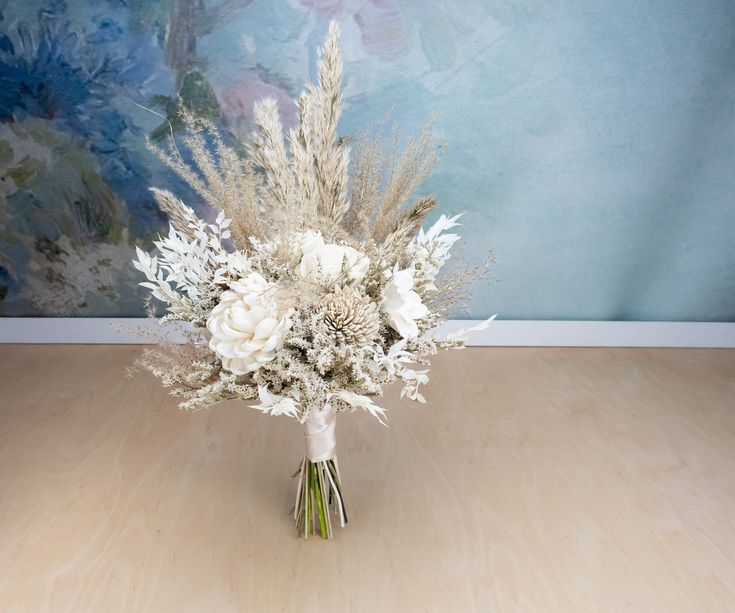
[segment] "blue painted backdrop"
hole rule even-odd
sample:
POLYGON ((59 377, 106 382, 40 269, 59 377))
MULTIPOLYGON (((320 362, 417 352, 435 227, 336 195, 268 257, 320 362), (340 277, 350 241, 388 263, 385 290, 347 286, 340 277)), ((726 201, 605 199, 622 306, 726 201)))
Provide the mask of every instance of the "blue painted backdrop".
POLYGON ((543 0, 473 1, 387 0, 234 0, 0 0, 0 315, 139 316, 142 303, 130 262, 133 243, 148 241, 165 223, 146 190, 148 184, 182 188, 144 149, 144 136, 161 137, 160 119, 134 106, 134 101, 170 115, 176 93, 238 137, 249 132, 253 101, 267 94, 281 100, 287 121, 293 121, 292 99, 314 71, 313 54, 332 15, 341 23, 346 61, 346 109, 341 132, 349 133, 390 115, 404 132, 415 132, 438 111, 437 136, 449 143, 446 155, 424 190, 438 194, 443 212, 465 211, 465 255, 479 260, 489 247, 498 254, 492 283, 476 287, 469 314, 475 318, 498 312, 505 318, 677 320, 735 321, 735 4, 727 0, 543 0))

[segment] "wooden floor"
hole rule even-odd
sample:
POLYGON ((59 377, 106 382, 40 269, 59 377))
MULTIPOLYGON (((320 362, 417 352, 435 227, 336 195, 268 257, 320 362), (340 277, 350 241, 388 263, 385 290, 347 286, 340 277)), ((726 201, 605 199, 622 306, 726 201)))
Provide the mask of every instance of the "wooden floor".
POLYGON ((236 402, 194 414, 179 412, 174 401, 148 375, 126 380, 123 370, 141 349, 117 346, 0 346, 0 610, 39 612, 321 611, 700 612, 735 611, 735 350, 702 350, 477 348, 438 357, 426 406, 398 402, 394 389, 383 402, 390 410, 389 430, 364 414, 339 416, 338 446, 351 523, 330 542, 297 539, 288 514, 294 492, 289 478, 304 451, 300 428, 287 418, 266 417, 236 402))

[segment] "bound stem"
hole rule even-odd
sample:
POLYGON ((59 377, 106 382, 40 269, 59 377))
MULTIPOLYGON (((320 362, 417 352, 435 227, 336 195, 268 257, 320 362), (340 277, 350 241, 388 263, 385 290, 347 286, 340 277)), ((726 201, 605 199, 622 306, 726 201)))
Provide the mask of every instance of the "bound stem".
POLYGON ((332 538, 331 509, 339 519, 340 526, 344 527, 347 522, 347 518, 343 502, 338 468, 335 459, 317 462, 312 462, 305 456, 298 470, 294 475, 294 479, 298 475, 298 481, 294 511, 294 517, 298 533, 307 538, 311 534, 316 534, 316 525, 318 520, 320 536, 325 539, 332 538))
POLYGON ((311 521, 311 498, 310 475, 310 471, 307 463, 307 468, 305 472, 305 505, 306 503, 305 512, 305 518, 304 522, 305 530, 305 537, 308 537, 308 532, 311 521))
POLYGON ((322 538, 327 539, 327 534, 325 512, 325 505, 322 496, 322 489, 320 486, 320 481, 318 475, 318 470, 316 464, 311 464, 312 475, 312 479, 314 483, 314 488, 318 509, 320 530, 322 538))

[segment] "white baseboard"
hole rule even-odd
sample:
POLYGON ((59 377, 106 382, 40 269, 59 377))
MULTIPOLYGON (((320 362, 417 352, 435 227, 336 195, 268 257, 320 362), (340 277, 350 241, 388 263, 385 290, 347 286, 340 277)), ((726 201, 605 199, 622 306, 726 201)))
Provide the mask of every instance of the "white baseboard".
MULTIPOLYGON (((560 346, 583 347, 670 347, 735 348, 735 323, 665 322, 542 321, 500 321, 494 322, 486 329, 471 336, 468 346, 560 346)), ((147 339, 136 334, 135 330, 167 330, 168 337, 174 341, 182 339, 180 329, 173 325, 165 329, 146 319, 96 318, 0 318, 0 343, 133 344, 150 343, 147 339)), ((441 325, 439 335, 479 322, 454 320, 441 325)))

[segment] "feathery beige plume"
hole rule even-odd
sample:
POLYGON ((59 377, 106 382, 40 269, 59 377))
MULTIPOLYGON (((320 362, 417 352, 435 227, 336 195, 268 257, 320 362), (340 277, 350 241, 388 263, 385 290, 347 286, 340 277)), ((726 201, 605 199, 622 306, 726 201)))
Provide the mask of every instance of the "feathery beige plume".
POLYGON ((420 228, 423 220, 428 213, 435 207, 437 202, 435 197, 428 197, 420 199, 409 209, 401 214, 393 229, 388 235, 384 243, 386 248, 407 245, 420 228))
POLYGON ((346 141, 337 137, 337 128, 342 106, 341 80, 343 64, 339 44, 339 28, 335 20, 330 22, 328 35, 323 47, 318 50, 318 86, 311 92, 315 100, 314 124, 312 128, 314 166, 319 192, 319 207, 320 213, 338 224, 349 208, 348 185, 349 149, 346 145, 346 141))
POLYGON ((418 139, 409 139, 403 152, 391 172, 376 215, 374 220, 372 237, 377 243, 381 243, 396 224, 401 214, 401 209, 414 191, 423 181, 436 164, 438 159, 430 123, 424 130, 418 139))
POLYGON ((284 143, 283 131, 278 112, 277 102, 273 99, 267 98, 256 103, 254 107, 254 119, 258 130, 253 133, 251 142, 248 148, 254 162, 266 171, 268 187, 277 202, 285 209, 291 206, 294 195, 293 177, 284 143))
POLYGON ((183 108, 181 114, 187 132, 183 142, 192 154, 193 166, 186 162, 181 156, 174 140, 170 136, 168 150, 164 150, 149 142, 148 147, 211 206, 224 212, 227 218, 232 220, 231 231, 233 243, 239 248, 247 251, 249 247, 249 236, 263 238, 268 234, 270 222, 261 212, 263 202, 266 198, 262 178, 255 171, 250 161, 242 158, 233 148, 226 145, 216 127, 208 121, 194 116, 183 108), (204 132, 212 138, 212 147, 205 138, 204 132))
POLYGON ((166 213, 172 226, 181 234, 191 241, 195 239, 194 231, 190 226, 193 220, 197 220, 194 212, 169 191, 156 188, 149 188, 153 194, 160 209, 166 213))

